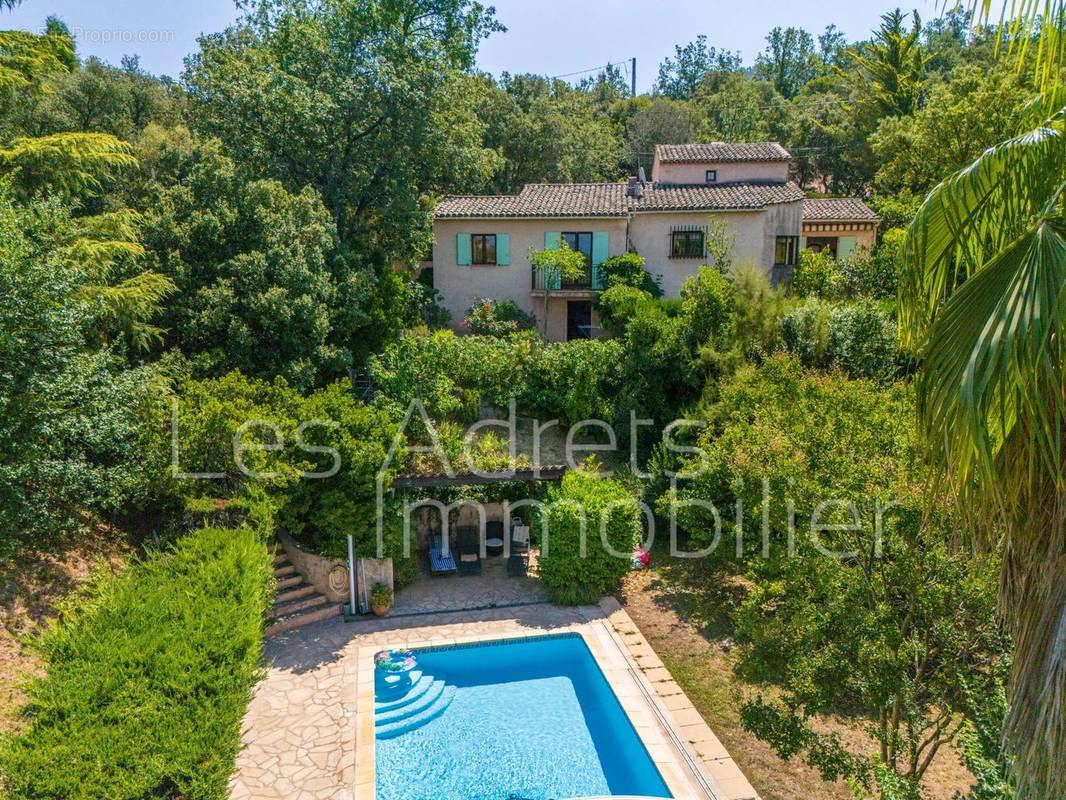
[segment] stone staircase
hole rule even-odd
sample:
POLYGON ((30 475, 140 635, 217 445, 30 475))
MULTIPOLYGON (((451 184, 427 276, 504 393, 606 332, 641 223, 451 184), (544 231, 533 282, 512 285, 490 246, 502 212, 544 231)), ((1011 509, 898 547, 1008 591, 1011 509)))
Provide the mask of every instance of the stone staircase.
POLYGON ((269 614, 269 622, 266 632, 266 636, 274 636, 293 629, 339 615, 341 611, 341 603, 329 603, 326 597, 315 590, 303 577, 289 561, 284 549, 279 545, 274 545, 272 549, 274 564, 274 573, 277 584, 277 593, 273 607, 269 614))
POLYGON ((377 739, 393 738, 423 726, 443 714, 452 702, 457 688, 441 679, 425 674, 416 668, 409 673, 409 679, 395 687, 380 687, 376 693, 375 712, 375 735, 377 739))

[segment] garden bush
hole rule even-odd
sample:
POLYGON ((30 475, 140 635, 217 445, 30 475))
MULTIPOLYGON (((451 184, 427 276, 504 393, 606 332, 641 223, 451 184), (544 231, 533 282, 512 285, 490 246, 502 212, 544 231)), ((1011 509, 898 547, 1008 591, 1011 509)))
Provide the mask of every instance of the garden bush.
POLYGON ((518 395, 537 337, 530 331, 507 337, 483 336, 456 336, 451 330, 431 333, 411 333, 389 344, 383 352, 370 360, 369 370, 378 390, 378 402, 387 408, 398 421, 414 399, 421 399, 429 415, 436 420, 450 419, 469 423, 479 418, 482 402, 505 408, 511 397, 518 395))
POLYGON ((723 343, 730 332, 735 291, 733 285, 719 270, 709 267, 701 267, 697 274, 686 279, 682 285, 680 292, 683 313, 696 343, 723 343))
POLYGON ((637 253, 629 252, 624 254, 607 258, 597 268, 603 288, 607 290, 619 286, 626 286, 642 290, 655 298, 661 297, 663 293, 659 281, 645 270, 645 259, 637 253))
MULTIPOLYGON (((256 498, 273 506, 277 523, 302 543, 322 554, 342 556, 346 551, 346 535, 353 533, 361 553, 373 547, 376 537, 376 480, 397 431, 397 424, 385 409, 358 401, 345 382, 334 383, 303 398, 280 379, 268 383, 233 373, 220 378, 186 382, 183 386, 179 443, 182 469, 227 474, 228 480, 211 483, 216 496, 228 496, 233 504, 256 498), (234 457, 233 440, 241 425, 255 419, 276 427, 257 426, 242 432, 242 461, 253 475, 242 474, 234 457)), ((387 483, 402 464, 395 464, 384 476, 387 483)), ((193 488, 203 489, 198 481, 193 488)))
POLYGON ((592 340, 581 339, 539 347, 528 365, 521 402, 524 407, 545 419, 559 417, 565 425, 587 419, 599 419, 609 423, 615 420, 614 398, 620 388, 623 347, 618 341, 608 339, 592 340))
POLYGON ((845 294, 852 297, 863 296, 885 300, 895 298, 898 291, 900 262, 899 255, 905 235, 905 230, 901 228, 894 228, 886 231, 871 254, 864 249, 857 251, 851 256, 841 261, 840 266, 845 294))
POLYGON ((816 296, 825 299, 835 299, 843 296, 844 288, 844 280, 837 260, 826 251, 815 252, 806 248, 800 251, 799 260, 792 275, 791 290, 794 295, 800 297, 816 296))
POLYGON ((822 369, 837 367, 853 378, 869 378, 883 384, 891 381, 898 372, 898 339, 894 321, 884 309, 872 301, 856 301, 834 305, 812 298, 786 313, 781 320, 782 337, 786 349, 796 355, 805 366, 822 369))
POLYGON ((149 797, 218 800, 228 797, 227 782, 234 768, 242 720, 260 665, 264 615, 272 599, 272 563, 261 538, 247 528, 228 530, 204 528, 181 539, 170 550, 152 553, 117 574, 97 576, 85 598, 73 603, 38 643, 48 673, 29 684, 24 730, 0 743, 0 771, 7 796, 32 800, 141 800, 149 797))
POLYGON ((651 294, 641 289, 624 284, 617 284, 600 293, 596 301, 600 325, 602 329, 612 336, 619 337, 624 335, 626 326, 629 321, 638 311, 642 306, 656 303, 651 294))
POLYGON ((555 602, 568 605, 595 603, 604 595, 616 590, 630 567, 630 555, 641 539, 641 518, 635 497, 617 480, 597 476, 595 459, 590 459, 583 470, 567 472, 560 486, 549 489, 545 508, 540 509, 533 528, 541 538, 542 554, 538 564, 538 574, 555 602), (587 523, 582 530, 582 512, 587 523), (543 526, 547 522, 546 540, 543 526), (604 546, 604 537, 611 549, 604 546))
POLYGON ((490 298, 477 299, 466 314, 464 321, 470 332, 477 335, 506 336, 524 330, 535 329, 536 317, 521 310, 511 298, 497 301, 490 298))
MULTIPOLYGON (((703 383, 696 364, 695 353, 687 318, 670 310, 679 311, 679 303, 667 305, 660 301, 653 305, 641 307, 627 325, 624 355, 622 363, 622 390, 619 397, 619 420, 628 422, 630 411, 635 411, 640 418, 652 418, 661 426, 673 421, 687 404, 698 397, 703 383)), ((643 432, 650 436, 654 430, 646 427, 643 432)))

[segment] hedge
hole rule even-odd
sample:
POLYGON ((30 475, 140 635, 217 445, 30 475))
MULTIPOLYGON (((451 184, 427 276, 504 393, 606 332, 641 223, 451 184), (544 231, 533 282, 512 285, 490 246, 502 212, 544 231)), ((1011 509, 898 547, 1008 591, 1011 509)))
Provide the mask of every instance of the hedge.
POLYGON ((260 538, 247 527, 231 530, 204 528, 179 540, 170 550, 153 553, 114 576, 104 575, 38 642, 48 673, 29 684, 23 731, 0 742, 0 778, 10 798, 81 800, 151 798, 226 799, 227 782, 235 766, 241 721, 259 670, 264 619, 273 591, 271 560, 260 538))
POLYGON ((640 542, 642 529, 640 511, 634 496, 618 481, 596 475, 592 470, 598 468, 593 458, 587 470, 568 471, 559 487, 550 489, 545 507, 540 509, 533 528, 541 538, 542 553, 538 563, 538 576, 555 602, 566 605, 591 604, 618 588, 630 568, 632 551, 640 542), (584 551, 582 556, 582 514, 585 520, 584 551), (604 518, 606 538, 611 550, 604 546, 604 532, 601 526, 604 518), (547 516, 547 537, 544 537, 544 516, 547 516))

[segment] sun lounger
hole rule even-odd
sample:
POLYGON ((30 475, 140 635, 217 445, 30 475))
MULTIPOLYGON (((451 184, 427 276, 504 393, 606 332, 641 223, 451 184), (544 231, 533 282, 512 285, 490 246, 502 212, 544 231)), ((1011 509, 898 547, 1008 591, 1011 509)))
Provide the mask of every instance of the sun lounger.
POLYGON ((445 553, 442 542, 442 538, 440 534, 435 534, 430 537, 429 544, 429 558, 431 574, 436 575, 455 573, 457 570, 456 563, 451 552, 445 553))
POLYGON ((460 573, 469 574, 476 574, 481 572, 480 539, 477 526, 459 526, 455 537, 457 538, 456 551, 459 557, 458 568, 460 573))

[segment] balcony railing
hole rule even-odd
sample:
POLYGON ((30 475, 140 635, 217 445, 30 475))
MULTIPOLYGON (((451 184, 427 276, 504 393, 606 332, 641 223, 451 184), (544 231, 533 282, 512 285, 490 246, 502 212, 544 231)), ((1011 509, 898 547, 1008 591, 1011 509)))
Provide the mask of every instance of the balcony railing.
POLYGON ((557 272, 553 275, 551 271, 532 270, 532 289, 538 291, 544 291, 546 281, 550 290, 585 290, 598 291, 603 289, 602 282, 597 269, 593 267, 586 270, 582 276, 574 279, 561 279, 557 272))

